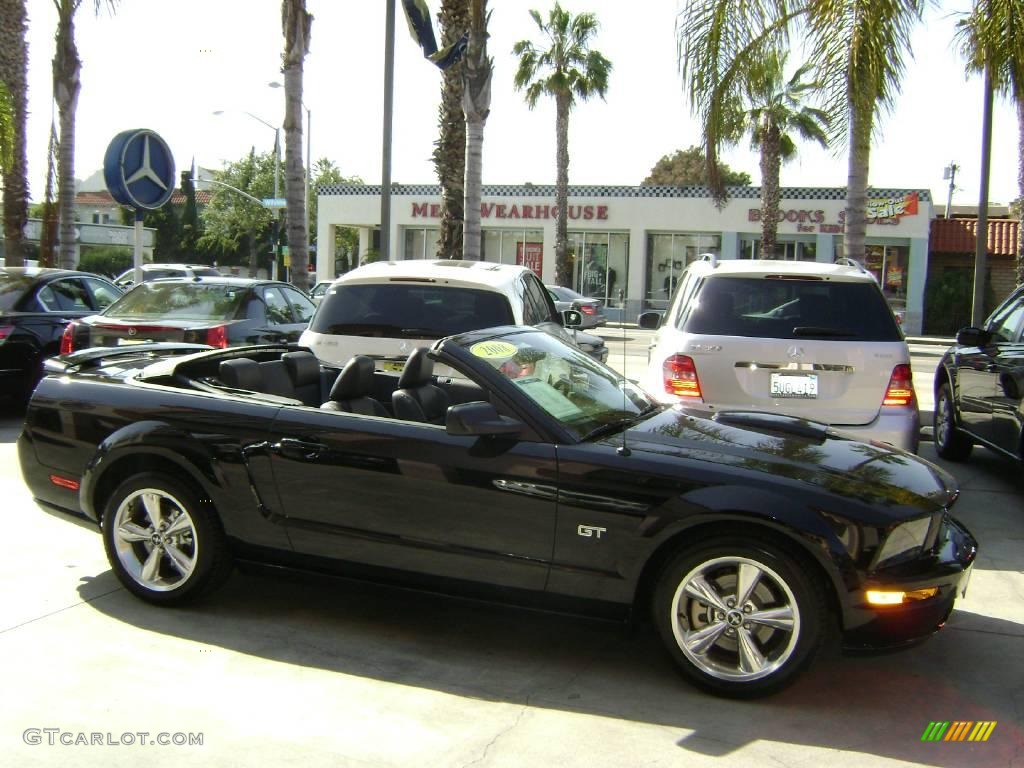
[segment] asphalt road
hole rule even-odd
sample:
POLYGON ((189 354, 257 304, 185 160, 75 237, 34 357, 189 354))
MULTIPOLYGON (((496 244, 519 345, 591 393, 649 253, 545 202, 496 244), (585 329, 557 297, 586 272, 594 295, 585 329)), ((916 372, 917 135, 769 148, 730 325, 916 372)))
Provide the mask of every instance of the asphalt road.
MULTIPOLYGON (((104 557, 100 537, 88 526, 36 506, 21 481, 14 442, 20 428, 18 416, 0 417, 0 480, 6 546, 0 562, 0 750, 5 765, 148 766, 200 764, 243 766, 610 766, 888 766, 1024 766, 1024 479, 1007 463, 979 449, 966 465, 941 464, 959 477, 963 491, 956 512, 981 541, 980 553, 969 591, 942 632, 918 647, 894 654, 850 657, 828 652, 795 686, 773 698, 755 702, 727 702, 698 693, 673 672, 648 624, 631 627, 332 580, 238 573, 206 603, 185 609, 161 609, 139 602, 118 585, 104 557), (921 742, 927 724, 936 720, 997 722, 986 743, 921 742), (202 745, 151 745, 157 738, 186 740, 201 734, 202 745)), ((923 444, 922 456, 936 460, 930 443, 923 444)))

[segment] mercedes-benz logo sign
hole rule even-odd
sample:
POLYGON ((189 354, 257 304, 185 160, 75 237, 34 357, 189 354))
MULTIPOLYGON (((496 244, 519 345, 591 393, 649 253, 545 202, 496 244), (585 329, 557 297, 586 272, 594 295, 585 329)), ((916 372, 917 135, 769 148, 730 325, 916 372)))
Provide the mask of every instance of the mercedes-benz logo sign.
POLYGON ((137 333, 137 329, 133 327, 128 329, 128 334, 130 337, 134 337, 137 333))
POLYGON ((787 350, 787 356, 791 359, 799 359, 804 357, 805 353, 803 347, 799 346, 790 346, 787 350))
POLYGON ((176 182, 173 156, 165 141, 156 133, 147 129, 136 129, 119 133, 108 146, 104 159, 104 177, 110 194, 118 203, 136 208, 153 210, 162 207, 170 198, 176 182))

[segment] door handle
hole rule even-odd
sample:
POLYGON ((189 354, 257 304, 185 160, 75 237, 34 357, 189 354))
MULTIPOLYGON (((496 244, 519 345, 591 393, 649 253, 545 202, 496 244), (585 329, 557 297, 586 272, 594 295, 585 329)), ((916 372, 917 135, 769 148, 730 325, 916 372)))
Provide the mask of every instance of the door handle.
POLYGON ((271 451, 286 458, 305 461, 312 461, 318 459, 323 452, 327 451, 328 446, 321 443, 305 441, 291 438, 283 438, 277 442, 270 445, 271 451))

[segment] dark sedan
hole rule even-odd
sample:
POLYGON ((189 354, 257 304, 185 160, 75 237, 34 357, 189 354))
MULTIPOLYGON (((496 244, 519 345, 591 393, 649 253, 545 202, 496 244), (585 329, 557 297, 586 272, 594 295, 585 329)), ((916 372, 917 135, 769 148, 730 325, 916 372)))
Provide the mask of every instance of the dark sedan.
POLYGON ((199 352, 162 346, 88 350, 48 362, 53 373, 36 388, 19 442, 20 465, 32 494, 46 504, 80 513, 100 524, 111 568, 128 591, 155 604, 181 603, 207 592, 227 577, 234 560, 325 571, 562 608, 586 608, 610 615, 652 614, 665 648, 684 675, 707 691, 738 698, 767 694, 791 682, 838 629, 850 647, 897 646, 925 637, 942 627, 966 585, 977 544, 950 512, 959 492, 952 477, 934 465, 892 447, 853 441, 820 424, 766 413, 719 414, 716 420, 695 417, 679 407, 662 405, 578 349, 538 329, 507 327, 461 334, 412 351, 401 375, 376 370, 371 357, 356 355, 337 373, 305 351, 269 346, 199 352), (457 375, 433 376, 435 360, 457 375))
POLYGON ((103 310, 122 295, 122 291, 106 279, 89 273, 57 269, 0 267, 0 397, 25 402, 42 374, 42 363, 45 358, 58 354, 62 333, 71 321, 103 310))
POLYGON ((606 324, 607 318, 603 312, 603 302, 598 299, 588 298, 571 289, 562 286, 549 285, 545 286, 555 305, 556 309, 560 312, 567 310, 575 310, 580 312, 584 318, 579 328, 593 328, 606 324))
POLYGON ((936 371, 935 384, 934 438, 938 455, 950 460, 963 460, 969 457, 975 442, 1018 461, 1024 460, 1024 312, 1024 288, 1019 288, 996 309, 981 328, 964 328, 957 335, 957 343, 945 353, 936 371))
POLYGON ((290 285, 281 282, 222 277, 197 277, 156 280, 135 287, 100 314, 86 317, 68 326, 61 343, 61 353, 97 346, 121 346, 154 341, 173 341, 202 344, 220 348, 245 344, 295 342, 306 327, 316 307, 307 296, 290 285))

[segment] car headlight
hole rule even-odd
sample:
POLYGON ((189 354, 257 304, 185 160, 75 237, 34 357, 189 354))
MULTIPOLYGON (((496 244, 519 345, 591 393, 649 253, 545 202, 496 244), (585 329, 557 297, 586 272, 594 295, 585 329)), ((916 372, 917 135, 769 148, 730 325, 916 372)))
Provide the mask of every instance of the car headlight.
POLYGON ((943 513, 939 512, 930 516, 901 523, 891 530, 876 555, 874 568, 881 568, 918 555, 927 550, 935 541, 942 518, 943 513))

